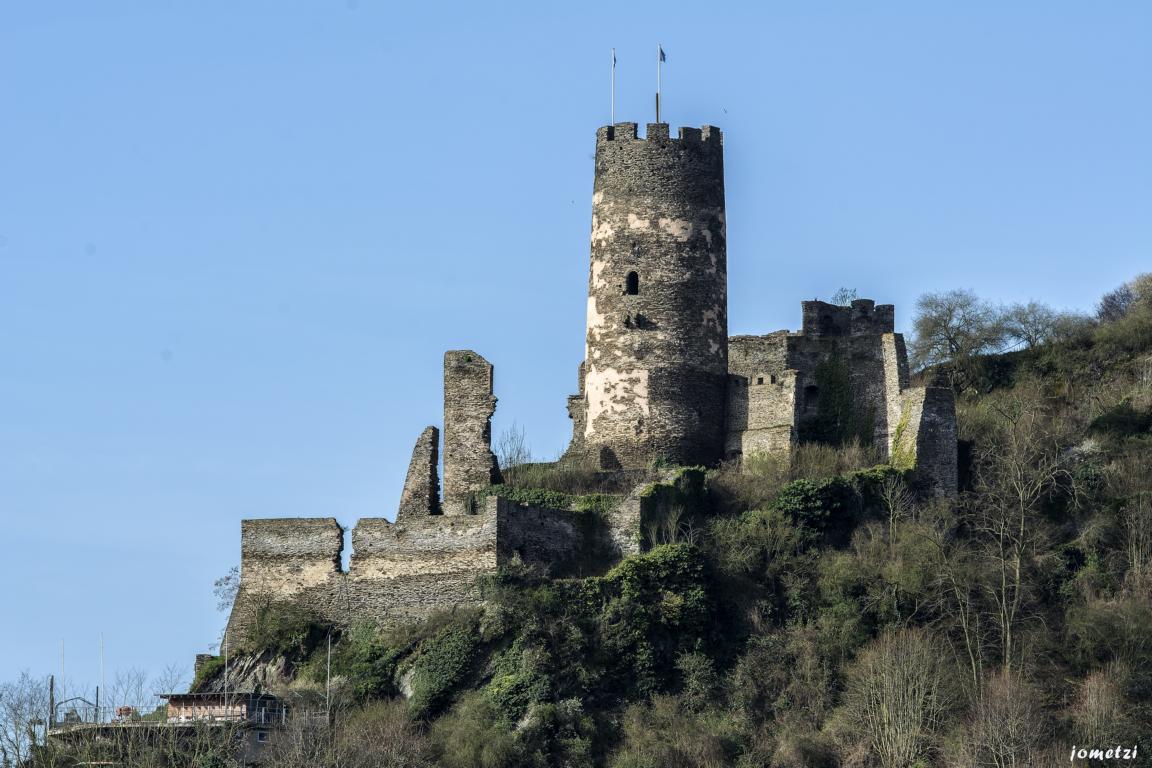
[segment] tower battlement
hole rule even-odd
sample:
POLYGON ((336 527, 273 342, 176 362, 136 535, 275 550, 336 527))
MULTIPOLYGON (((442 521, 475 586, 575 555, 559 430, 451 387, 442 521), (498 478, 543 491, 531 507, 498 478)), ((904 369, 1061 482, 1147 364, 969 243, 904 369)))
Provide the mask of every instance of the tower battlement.
POLYGON ((638 135, 638 123, 626 122, 600 127, 597 132, 597 144, 604 142, 645 141, 656 143, 665 143, 680 142, 684 144, 694 144, 707 143, 715 145, 722 145, 722 131, 715 126, 705 125, 699 128, 693 127, 679 127, 677 138, 670 138, 670 126, 666 123, 648 123, 646 137, 641 139, 638 135))
POLYGON ((852 301, 850 306, 842 306, 816 300, 802 302, 802 334, 815 338, 841 336, 875 335, 894 332, 894 306, 889 304, 876 305, 874 301, 869 299, 857 299, 852 301))

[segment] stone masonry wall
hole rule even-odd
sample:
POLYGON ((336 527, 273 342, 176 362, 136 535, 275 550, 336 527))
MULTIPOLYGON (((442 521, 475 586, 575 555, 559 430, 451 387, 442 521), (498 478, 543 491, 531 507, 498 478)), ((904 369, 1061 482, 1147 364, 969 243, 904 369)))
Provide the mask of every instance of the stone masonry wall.
POLYGON ((804 419, 819 414, 822 397, 820 367, 833 360, 846 369, 855 412, 871 419, 873 443, 881 457, 916 468, 916 482, 933 493, 954 495, 956 491, 956 442, 955 409, 950 390, 929 391, 910 389, 907 355, 903 336, 893 332, 894 316, 893 307, 862 299, 845 308, 817 301, 803 302, 803 332, 797 333, 779 332, 762 336, 734 336, 729 343, 731 377, 728 391, 726 455, 729 459, 760 452, 784 456, 798 437, 795 427, 804 419))
POLYGON ((229 620, 228 635, 231 648, 243 647, 260 608, 280 601, 293 603, 340 627, 367 620, 386 626, 417 621, 436 611, 459 605, 476 605, 481 599, 477 578, 495 573, 500 565, 516 560, 542 568, 557 576, 598 574, 635 549, 639 518, 626 508, 603 514, 532 507, 495 496, 482 499, 475 514, 407 516, 394 523, 382 518, 362 518, 352 532, 353 553, 347 573, 339 567, 344 532, 334 519, 245 520, 242 524, 241 586, 229 620))
POLYGON ((474 515, 412 518, 394 524, 384 519, 362 519, 353 531, 353 554, 347 578, 350 614, 388 624, 418 620, 437 610, 460 604, 472 604, 478 601, 477 577, 495 572, 497 565, 497 523, 494 514, 483 512, 474 515))
POLYGON ((478 602, 477 576, 495 572, 497 527, 495 511, 456 517, 440 515, 408 518, 394 524, 384 518, 360 520, 352 533, 353 553, 347 574, 339 567, 344 534, 334 519, 245 520, 242 524, 241 586, 229 620, 228 633, 232 647, 242 646, 260 608, 275 602, 291 602, 336 625, 347 626, 363 619, 386 625, 409 622, 425 617, 434 610, 478 602))
POLYGON ((339 583, 342 577, 341 554, 343 547, 343 530, 334 518, 301 518, 297 519, 277 519, 243 520, 241 526, 241 550, 240 587, 230 616, 226 635, 232 644, 240 643, 261 607, 273 601, 295 601, 327 614, 335 609, 339 583))
POLYGON ((921 492, 931 495, 948 497, 956 495, 958 479, 957 432, 954 395, 950 387, 916 387, 903 392, 903 413, 894 438, 894 453, 899 463, 913 468, 913 483, 921 492))
POLYGON ((905 343, 902 334, 886 333, 881 337, 881 343, 884 371, 884 383, 888 430, 886 456, 892 457, 894 453, 893 445, 906 403, 902 393, 910 387, 910 377, 905 343))
POLYGON ((457 350, 444 353, 444 513, 450 515, 469 514, 469 499, 474 492, 500 482, 500 473, 496 458, 491 449, 491 419, 497 402, 493 394, 493 366, 481 356, 470 350, 457 350))
POLYGON ((729 379, 725 455, 729 460, 759 453, 787 456, 795 439, 797 396, 797 371, 788 368, 788 332, 782 331, 764 336, 739 336, 731 338, 729 344, 729 379))
POLYGON ((421 434, 414 447, 401 497, 397 519, 440 514, 438 463, 439 430, 434 426, 429 426, 421 434))

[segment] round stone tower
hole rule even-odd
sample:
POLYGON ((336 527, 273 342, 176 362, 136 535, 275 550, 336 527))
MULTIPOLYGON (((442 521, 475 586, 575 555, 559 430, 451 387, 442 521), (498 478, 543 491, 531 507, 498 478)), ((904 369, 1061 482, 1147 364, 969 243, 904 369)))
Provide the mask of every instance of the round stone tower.
POLYGON ((682 464, 711 463, 722 457, 727 374, 726 242, 722 138, 717 127, 680 128, 678 138, 670 138, 668 124, 648 124, 646 140, 638 138, 636 123, 624 123, 600 128, 597 132, 585 362, 582 368, 581 394, 569 405, 575 426, 571 452, 592 460, 604 469, 638 468, 660 459, 682 464))

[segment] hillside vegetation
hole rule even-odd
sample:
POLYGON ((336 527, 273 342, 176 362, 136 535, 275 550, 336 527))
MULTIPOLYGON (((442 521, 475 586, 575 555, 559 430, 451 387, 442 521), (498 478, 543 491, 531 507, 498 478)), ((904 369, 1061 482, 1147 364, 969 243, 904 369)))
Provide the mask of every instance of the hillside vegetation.
MULTIPOLYGON (((1131 283, 1122 307, 1091 319, 1050 314, 1047 329, 1020 343, 1021 329, 964 328, 964 323, 1003 323, 997 312, 927 317, 941 305, 922 301, 917 348, 929 379, 957 388, 963 489, 956 502, 916 498, 896 468, 876 465, 871 452, 856 445, 803 445, 786 467, 764 457, 749 457, 744 468, 684 469, 672 491, 675 514, 648 535, 653 547, 597 577, 553 580, 525 568, 511 568, 485 583, 486 606, 441 614, 418 626, 388 631, 361 625, 337 636, 331 666, 339 714, 334 728, 297 728, 273 747, 277 766, 609 767, 614 768, 1032 766, 1067 765, 1072 747, 1133 746, 1152 752, 1152 284, 1131 283), (972 340, 932 347, 927 320, 935 321, 942 340, 968 329, 972 340)), ((281 693, 303 702, 322 700, 326 675, 326 628, 287 606, 271 606, 250 654, 286 659, 292 672, 281 693)), ((542 470, 521 474, 544 486, 542 470)))

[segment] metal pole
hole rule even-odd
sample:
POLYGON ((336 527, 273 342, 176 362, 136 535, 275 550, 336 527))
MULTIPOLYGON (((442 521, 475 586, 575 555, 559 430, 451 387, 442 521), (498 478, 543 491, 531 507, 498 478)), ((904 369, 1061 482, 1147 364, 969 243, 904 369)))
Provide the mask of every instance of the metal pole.
POLYGON ((224 682, 223 686, 224 690, 224 700, 225 712, 229 712, 228 697, 228 664, 229 656, 227 628, 225 630, 223 642, 224 666, 224 682))
POLYGON ((615 48, 612 48, 611 53, 611 99, 610 126, 615 124, 614 112, 615 94, 615 79, 616 59, 615 48))
POLYGON ((661 81, 662 57, 663 59, 662 45, 658 43, 658 63, 657 82, 656 105, 656 123, 660 123, 660 103, 661 81))
MULTIPOLYGON (((100 656, 100 685, 98 691, 104 689, 105 685, 104 647, 103 635, 101 632, 99 636, 100 656)), ((98 703, 97 713, 98 717, 100 716, 99 703, 99 696, 97 696, 97 705, 98 703)), ((102 718, 98 721, 102 723, 102 718)))

